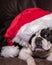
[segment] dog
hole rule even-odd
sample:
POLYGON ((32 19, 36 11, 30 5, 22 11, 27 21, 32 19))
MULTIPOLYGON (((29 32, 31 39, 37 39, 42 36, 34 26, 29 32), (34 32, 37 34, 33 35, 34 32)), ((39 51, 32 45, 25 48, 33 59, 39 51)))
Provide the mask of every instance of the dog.
POLYGON ((4 57, 14 57, 14 56, 18 56, 18 58, 22 59, 23 60, 27 62, 27 65, 36 65, 35 60, 34 60, 34 57, 43 58, 47 59, 47 60, 52 61, 52 29, 49 28, 44 28, 44 29, 42 29, 41 31, 39 31, 34 34, 30 38, 28 42, 24 42, 24 44, 21 45, 19 43, 14 42, 14 46, 11 47, 10 46, 6 46, 2 48, 2 50, 1 50, 1 56, 4 56, 4 57), (7 49, 10 49, 7 52, 6 51, 7 49), (26 44, 25 43, 26 43, 26 44), (14 51, 13 51, 14 50, 14 51), (5 52, 6 52, 6 53, 5 52))

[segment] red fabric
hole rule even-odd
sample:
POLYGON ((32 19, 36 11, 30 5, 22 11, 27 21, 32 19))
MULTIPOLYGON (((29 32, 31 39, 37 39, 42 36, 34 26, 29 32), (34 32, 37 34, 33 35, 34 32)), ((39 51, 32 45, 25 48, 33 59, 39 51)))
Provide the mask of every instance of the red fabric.
POLYGON ((9 45, 13 45, 12 40, 13 38, 21 27, 22 26, 27 23, 31 22, 31 21, 41 17, 50 13, 50 12, 42 10, 43 9, 37 8, 30 8, 23 11, 23 12, 16 16, 14 20, 13 20, 11 24, 7 30, 4 36, 7 40, 9 45))

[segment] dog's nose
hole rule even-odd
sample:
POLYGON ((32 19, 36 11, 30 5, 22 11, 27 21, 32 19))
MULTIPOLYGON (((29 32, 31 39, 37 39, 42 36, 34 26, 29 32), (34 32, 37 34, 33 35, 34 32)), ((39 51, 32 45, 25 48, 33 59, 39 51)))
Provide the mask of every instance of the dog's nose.
POLYGON ((42 38, 40 37, 36 37, 35 41, 36 47, 37 48, 42 48, 42 38))

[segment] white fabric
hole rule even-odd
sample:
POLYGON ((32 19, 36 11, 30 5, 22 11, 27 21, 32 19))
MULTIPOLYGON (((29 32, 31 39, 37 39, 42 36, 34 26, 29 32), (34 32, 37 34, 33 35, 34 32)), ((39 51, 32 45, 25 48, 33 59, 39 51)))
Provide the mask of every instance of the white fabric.
POLYGON ((8 57, 14 57, 18 55, 19 51, 19 50, 18 46, 14 47, 16 46, 4 46, 3 48, 2 46, 1 55, 1 56, 8 57))
POLYGON ((31 36, 31 35, 40 30, 44 28, 50 27, 51 29, 52 27, 52 14, 47 14, 49 15, 46 15, 38 19, 34 20, 30 23, 28 23, 21 27, 21 28, 16 35, 12 40, 12 42, 16 41, 14 42, 20 42, 21 43, 22 42, 23 44, 25 40, 27 42, 31 36))

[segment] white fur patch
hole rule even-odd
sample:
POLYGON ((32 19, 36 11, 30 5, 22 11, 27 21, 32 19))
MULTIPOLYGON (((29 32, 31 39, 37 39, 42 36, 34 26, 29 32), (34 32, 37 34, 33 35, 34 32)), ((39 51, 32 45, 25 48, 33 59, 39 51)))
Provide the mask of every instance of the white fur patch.
POLYGON ((12 57, 17 56, 17 55, 19 52, 19 50, 17 46, 16 47, 14 46, 4 46, 3 48, 2 46, 1 55, 1 56, 8 57, 12 57))
POLYGON ((46 39, 44 39, 42 40, 43 46, 43 47, 46 51, 47 50, 51 48, 51 43, 49 41, 48 43, 46 39))
POLYGON ((50 52, 49 56, 47 58, 48 61, 52 61, 52 52, 50 52))
POLYGON ((24 48, 20 51, 19 56, 19 58, 27 62, 27 65, 36 65, 36 64, 32 56, 31 57, 32 53, 33 52, 29 49, 31 48, 24 48))

